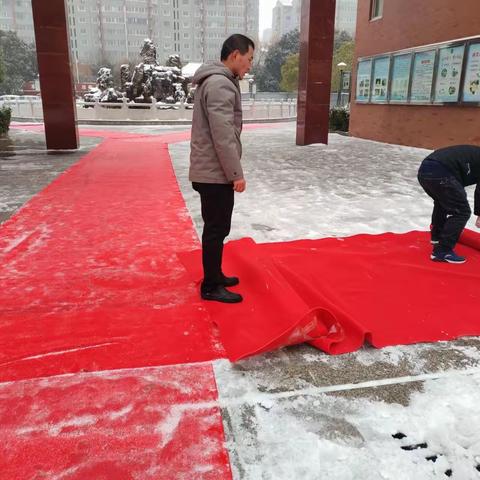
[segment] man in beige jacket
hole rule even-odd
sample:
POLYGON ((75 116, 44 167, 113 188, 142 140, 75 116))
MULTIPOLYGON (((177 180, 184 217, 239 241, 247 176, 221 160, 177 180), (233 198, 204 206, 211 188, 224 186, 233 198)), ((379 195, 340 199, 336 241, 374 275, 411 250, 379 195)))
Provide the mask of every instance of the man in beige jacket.
POLYGON ((197 86, 195 93, 192 126, 189 178, 194 189, 200 194, 202 215, 204 226, 202 237, 202 259, 204 276, 201 287, 201 295, 202 299, 230 303, 242 302, 242 296, 226 289, 239 283, 238 277, 226 277, 222 270, 223 243, 230 231, 234 200, 234 192, 242 193, 246 186, 241 164, 242 148, 240 138, 242 127, 242 107, 239 80, 251 70, 255 45, 249 38, 239 34, 231 35, 224 43, 221 52, 221 61, 210 65, 203 65, 197 70, 192 83, 197 86))

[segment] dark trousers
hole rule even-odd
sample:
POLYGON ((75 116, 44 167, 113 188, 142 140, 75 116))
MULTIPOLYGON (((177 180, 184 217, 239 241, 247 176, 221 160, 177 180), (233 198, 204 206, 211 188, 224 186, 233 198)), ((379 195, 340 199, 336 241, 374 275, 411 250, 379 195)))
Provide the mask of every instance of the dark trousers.
POLYGON ((222 283, 223 276, 222 267, 223 244, 224 240, 230 232, 232 215, 234 203, 234 192, 232 184, 215 184, 201 183, 193 182, 192 188, 200 194, 201 202, 201 211, 204 224, 202 239, 202 261, 204 274, 204 278, 201 287, 203 291, 210 291, 222 283))
POLYGON ((436 161, 427 159, 423 161, 418 173, 418 181, 425 191, 434 201, 431 224, 431 231, 432 239, 439 240, 439 250, 446 251, 454 248, 471 214, 471 210, 467 198, 466 192, 464 187, 457 178, 446 169, 443 165, 436 161))

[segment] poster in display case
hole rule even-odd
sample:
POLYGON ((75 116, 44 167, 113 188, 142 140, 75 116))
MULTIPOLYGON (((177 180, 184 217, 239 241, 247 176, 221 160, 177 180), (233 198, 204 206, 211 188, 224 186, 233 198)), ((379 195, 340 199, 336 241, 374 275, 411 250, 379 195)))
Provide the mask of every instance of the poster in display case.
POLYGON ((411 103, 431 103, 431 96, 436 54, 436 50, 431 50, 429 51, 419 52, 415 53, 410 100, 411 103))
POLYGON ((460 82, 465 49, 465 45, 459 45, 461 46, 442 48, 439 51, 439 56, 437 74, 434 97, 434 101, 445 103, 457 102, 459 98, 460 82))
POLYGON ((463 93, 463 102, 480 102, 480 43, 474 43, 469 46, 467 57, 467 61, 463 93))
POLYGON ((367 102, 370 97, 370 84, 371 78, 372 60, 371 59, 367 60, 361 61, 358 64, 357 76, 356 95, 356 100, 362 102, 367 102))
POLYGON ((393 57, 390 101, 397 102, 406 102, 408 99, 408 93, 412 59, 412 53, 406 53, 408 54, 397 55, 393 57))
POLYGON ((374 62, 373 71, 374 70, 372 87, 371 102, 386 102, 388 97, 388 86, 390 63, 390 57, 385 57, 381 58, 376 58, 374 62))
POLYGON ((421 105, 455 105, 469 107, 480 106, 480 36, 464 38, 441 43, 407 49, 360 58, 358 64, 356 83, 356 102, 378 104, 383 103, 421 105))

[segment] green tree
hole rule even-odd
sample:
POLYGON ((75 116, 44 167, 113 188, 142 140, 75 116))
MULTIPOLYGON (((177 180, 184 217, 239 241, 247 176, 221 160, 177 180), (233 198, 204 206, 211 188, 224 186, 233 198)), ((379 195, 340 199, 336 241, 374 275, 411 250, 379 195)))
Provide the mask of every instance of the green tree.
POLYGON ((352 37, 348 32, 344 31, 340 31, 336 30, 335 32, 334 41, 334 52, 335 52, 339 49, 342 44, 346 43, 353 42, 353 38, 352 37))
MULTIPOLYGON (((279 42, 271 46, 266 54, 263 64, 257 63, 252 70, 256 80, 259 91, 268 91, 275 92, 289 85, 288 83, 282 87, 282 67, 286 62, 288 57, 299 53, 299 33, 298 29, 284 35, 279 42)), ((334 55, 341 49, 341 55, 344 56, 343 45, 348 44, 353 45, 353 39, 346 31, 335 31, 333 50, 334 48, 334 55)), ((333 71, 336 69, 336 65, 341 61, 345 61, 349 67, 352 65, 345 60, 339 60, 334 64, 333 71)), ((336 79, 340 75, 337 72, 336 79)), ((289 64, 288 68, 293 65, 289 64)))
POLYGON ((342 70, 351 72, 353 62, 354 54, 354 49, 355 45, 353 41, 349 41, 339 45, 338 49, 334 53, 332 64, 332 78, 331 91, 337 91, 339 87, 340 79, 340 68, 337 67, 338 63, 344 62, 346 65, 342 70))
POLYGON ((282 91, 289 92, 293 92, 298 90, 299 63, 299 54, 295 54, 288 56, 284 64, 281 68, 281 78, 280 87, 282 91))
POLYGON ((287 58, 291 55, 299 53, 299 30, 293 30, 282 37, 276 44, 272 45, 266 54, 264 64, 262 65, 256 65, 252 72, 255 76, 259 91, 264 91, 275 92, 280 90, 280 84, 282 76, 281 69, 287 58))
POLYGON ((36 50, 34 44, 28 44, 19 38, 15 32, 7 31, 0 31, 0 52, 3 57, 4 75, 0 85, 0 94, 16 94, 20 93, 24 82, 34 80, 38 73, 36 50))

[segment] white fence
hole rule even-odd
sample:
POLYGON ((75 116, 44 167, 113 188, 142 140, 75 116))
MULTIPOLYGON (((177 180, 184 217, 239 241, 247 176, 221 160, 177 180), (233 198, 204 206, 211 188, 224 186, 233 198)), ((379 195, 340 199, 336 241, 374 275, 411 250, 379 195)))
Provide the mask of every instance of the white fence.
MULTIPOLYGON (((158 104, 113 103, 76 101, 78 123, 120 123, 131 122, 172 123, 191 122, 193 111, 189 105, 181 104, 174 105, 158 104)), ((243 119, 249 121, 293 119, 297 113, 296 100, 276 101, 257 101, 252 100, 243 102, 243 119)), ((40 100, 9 100, 2 103, 12 109, 12 119, 19 120, 43 121, 43 115, 42 104, 40 100)))

